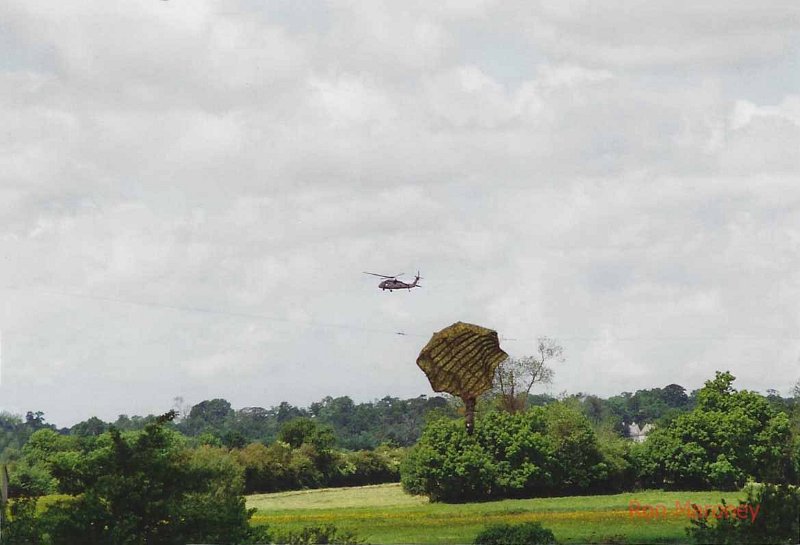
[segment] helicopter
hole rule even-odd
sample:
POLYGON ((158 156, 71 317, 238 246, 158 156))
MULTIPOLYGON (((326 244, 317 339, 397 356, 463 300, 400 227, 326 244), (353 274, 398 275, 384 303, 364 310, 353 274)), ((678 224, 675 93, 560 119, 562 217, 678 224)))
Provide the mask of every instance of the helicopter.
POLYGON ((379 283, 378 287, 385 291, 386 289, 390 291, 401 289, 406 289, 411 290, 411 288, 422 287, 417 283, 421 278, 418 271, 413 282, 414 283, 407 283, 397 279, 397 277, 402 276, 403 273, 391 276, 367 272, 363 273, 380 277, 386 279, 379 283))

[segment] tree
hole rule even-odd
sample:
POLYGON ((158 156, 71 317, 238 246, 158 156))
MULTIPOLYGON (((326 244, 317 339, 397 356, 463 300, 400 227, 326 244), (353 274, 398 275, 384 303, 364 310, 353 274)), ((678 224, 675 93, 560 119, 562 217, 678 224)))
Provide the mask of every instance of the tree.
MULTIPOLYGON (((784 485, 752 484, 744 488, 748 499, 739 501, 739 506, 726 506, 730 509, 746 509, 753 506, 759 506, 760 515, 752 519, 735 516, 718 518, 715 524, 709 524, 712 514, 710 509, 703 510, 697 505, 693 506, 699 516, 691 519, 690 526, 685 530, 694 543, 703 544, 796 544, 800 535, 800 490, 794 487, 784 485)), ((725 499, 721 499, 722 505, 726 505, 725 499)))
POLYGON ((734 390, 732 384, 735 379, 729 372, 717 372, 715 378, 706 382, 704 387, 697 393, 697 405, 692 411, 675 417, 668 425, 655 428, 642 447, 643 455, 642 459, 643 475, 647 485, 699 489, 715 487, 726 489, 741 487, 748 477, 763 482, 797 482, 797 471, 793 464, 790 421, 787 414, 774 408, 768 400, 755 392, 734 390))
POLYGON ((108 424, 96 417, 92 417, 87 420, 74 425, 70 430, 70 434, 83 437, 87 437, 98 436, 105 432, 108 428, 108 424))
POLYGON ((273 409, 278 423, 282 423, 295 418, 308 416, 305 410, 294 406, 285 401, 280 403, 280 404, 277 408, 273 409))
POLYGON ((186 421, 193 428, 204 429, 208 427, 217 428, 221 427, 225 424, 226 420, 234 414, 231 404, 226 400, 222 399, 212 399, 203 401, 192 407, 186 421))
POLYGON ((298 448, 304 444, 310 444, 320 450, 330 450, 333 446, 335 439, 332 429, 326 425, 319 425, 316 421, 309 418, 299 417, 284 423, 281 428, 279 434, 279 439, 288 444, 293 448, 298 448))
POLYGON ((214 542, 237 543, 245 541, 249 534, 248 519, 251 513, 244 507, 242 469, 226 451, 207 446, 193 451, 186 448, 185 441, 179 434, 165 427, 176 413, 170 412, 148 425, 140 432, 122 433, 113 428, 99 438, 100 448, 80 455, 70 452, 58 454, 53 462, 59 476, 61 492, 73 495, 71 499, 58 501, 43 513, 41 523, 55 545, 76 543, 114 545, 129 545, 149 544, 168 545, 191 542, 214 542))
POLYGON ((685 407, 689 400, 689 398, 684 388, 677 384, 671 384, 664 387, 661 391, 661 398, 670 408, 680 408, 685 407))
POLYGON ((605 412, 603 400, 598 397, 593 395, 588 395, 583 403, 584 412, 591 422, 597 424, 602 421, 605 415, 605 412))
POLYGON ((795 398, 800 399, 800 379, 798 379, 793 388, 793 394, 795 398))
POLYGON ((554 370, 547 365, 551 363, 564 361, 563 348, 553 339, 546 337, 540 337, 538 344, 538 355, 519 358, 508 358, 496 368, 493 388, 500 398, 500 402, 503 409, 512 413, 524 410, 532 387, 538 383, 551 383, 554 375, 554 370))
POLYGON ((37 412, 28 411, 25 418, 26 422, 26 426, 30 428, 35 431, 36 430, 46 428, 54 428, 54 426, 45 423, 44 414, 42 411, 35 411, 37 412))

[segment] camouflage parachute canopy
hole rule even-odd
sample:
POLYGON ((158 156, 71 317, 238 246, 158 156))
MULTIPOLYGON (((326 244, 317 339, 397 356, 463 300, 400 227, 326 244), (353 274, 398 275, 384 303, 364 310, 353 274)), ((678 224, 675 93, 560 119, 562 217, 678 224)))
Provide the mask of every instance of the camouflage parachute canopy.
POLYGON ((467 399, 476 397, 490 389, 496 367, 509 356, 500 348, 498 336, 496 331, 472 324, 460 322, 456 323, 434 334, 417 358, 417 363, 427 376, 434 391, 445 392, 467 399))

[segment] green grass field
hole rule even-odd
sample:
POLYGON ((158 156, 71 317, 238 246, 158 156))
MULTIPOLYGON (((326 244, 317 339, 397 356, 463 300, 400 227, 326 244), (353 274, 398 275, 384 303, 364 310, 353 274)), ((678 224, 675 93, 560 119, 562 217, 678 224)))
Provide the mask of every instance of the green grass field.
POLYGON ((675 509, 675 503, 718 504, 723 497, 735 505, 739 495, 731 492, 678 492, 646 491, 613 495, 560 497, 458 504, 429 503, 426 498, 406 495, 398 483, 361 487, 297 491, 248 496, 248 506, 258 509, 252 520, 254 524, 267 524, 274 528, 295 529, 311 525, 332 524, 355 532, 372 544, 430 543, 434 544, 471 543, 478 532, 490 523, 535 521, 552 530, 559 541, 565 543, 687 543, 685 529, 689 524, 689 518, 675 509), (649 505, 664 504, 667 509, 667 516, 658 518, 633 518, 628 509, 630 500, 649 505))

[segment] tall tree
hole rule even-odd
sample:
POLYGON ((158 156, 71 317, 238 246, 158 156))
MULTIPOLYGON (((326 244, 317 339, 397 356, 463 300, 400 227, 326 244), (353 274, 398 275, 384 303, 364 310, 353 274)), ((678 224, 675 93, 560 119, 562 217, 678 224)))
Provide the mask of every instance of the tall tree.
POLYGON ((685 388, 677 384, 671 384, 664 387, 661 391, 661 396, 664 402, 670 407, 674 408, 685 407, 689 400, 689 398, 686 393, 685 388))
POLYGON ((95 545, 170 545, 191 542, 211 542, 242 543, 249 535, 248 519, 251 513, 244 507, 242 469, 227 451, 206 447, 191 451, 185 448, 184 440, 175 432, 163 426, 175 417, 173 410, 145 427, 141 432, 121 433, 114 428, 101 436, 102 448, 80 455, 69 453, 57 456, 53 463, 59 474, 61 491, 75 497, 56 502, 43 514, 42 527, 48 529, 53 545, 80 543, 95 545))
POLYGON ((534 385, 538 383, 551 383, 555 372, 549 365, 564 361, 564 348, 554 340, 548 337, 540 337, 538 343, 537 354, 520 358, 508 358, 496 368, 493 388, 500 397, 500 403, 504 410, 514 413, 525 409, 529 394, 534 385))
POLYGON ((718 373, 697 393, 697 406, 691 411, 680 415, 663 427, 657 427, 643 445, 643 475, 649 486, 670 486, 698 489, 715 487, 725 489, 741 487, 748 478, 763 482, 779 483, 783 482, 796 483, 798 478, 793 459, 790 423, 787 414, 777 409, 765 398, 757 393, 745 390, 737 391, 733 388, 734 376, 727 371, 718 373))

